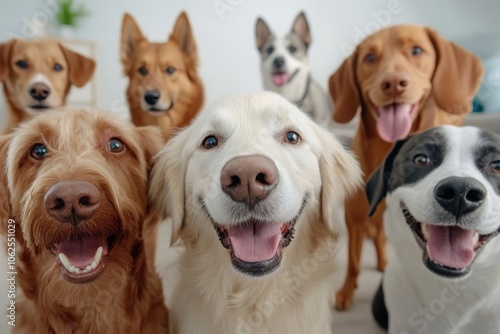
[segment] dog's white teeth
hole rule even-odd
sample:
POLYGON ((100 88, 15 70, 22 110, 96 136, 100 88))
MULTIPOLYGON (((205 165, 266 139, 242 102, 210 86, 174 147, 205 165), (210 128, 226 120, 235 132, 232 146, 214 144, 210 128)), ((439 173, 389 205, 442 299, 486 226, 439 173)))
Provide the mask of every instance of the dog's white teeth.
POLYGON ((431 260, 433 260, 430 252, 429 245, 426 245, 426 250, 428 255, 431 260))
POLYGON ((68 259, 63 253, 59 253, 58 256, 60 261, 67 270, 70 271, 72 266, 68 259))
POLYGON ((91 266, 91 269, 95 269, 97 267, 97 263, 94 261, 93 261, 90 266, 91 266))
POLYGON ((421 227, 422 233, 426 240, 427 240, 429 235, 428 226, 425 224, 421 224, 421 227))
POLYGON ((478 232, 474 232, 472 242, 473 240, 473 245, 476 245, 478 243, 479 239, 479 234, 478 232))
POLYGON ((92 263, 95 262, 97 267, 97 265, 100 261, 102 256, 103 250, 103 249, 104 248, 100 247, 98 248, 93 261, 92 263))

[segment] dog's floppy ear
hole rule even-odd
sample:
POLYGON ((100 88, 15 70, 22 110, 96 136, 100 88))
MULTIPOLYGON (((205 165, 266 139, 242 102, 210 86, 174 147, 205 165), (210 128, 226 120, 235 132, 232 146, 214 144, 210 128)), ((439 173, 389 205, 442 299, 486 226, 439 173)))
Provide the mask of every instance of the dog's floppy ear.
POLYGON ((256 45, 258 50, 261 51, 262 47, 265 45, 269 38, 272 34, 271 31, 268 26, 263 19, 259 17, 256 22, 256 26, 255 30, 256 36, 256 45))
POLYGON ((123 17, 121 30, 121 34, 120 57, 122 62, 125 67, 125 73, 128 74, 128 68, 127 68, 130 63, 130 58, 132 58, 136 49, 137 44, 142 41, 146 40, 139 27, 135 21, 129 13, 125 13, 123 17))
POLYGON ((483 75, 484 70, 480 59, 461 47, 441 37, 438 33, 431 29, 427 28, 428 35, 436 51, 436 66, 432 82, 433 86, 433 96, 439 108, 447 112, 454 114, 463 114, 472 110, 472 103, 474 96, 479 88, 483 75))
POLYGON ((319 138, 321 143, 319 162, 322 183, 321 200, 321 215, 324 221, 333 235, 338 236, 339 232, 343 230, 345 217, 344 210, 344 203, 346 198, 356 190, 356 188, 362 185, 362 173, 358 162, 352 154, 346 150, 334 136, 327 131, 319 127, 315 131, 319 138))
POLYGON ((4 81, 8 78, 10 67, 10 59, 11 51, 15 42, 15 40, 8 41, 10 42, 0 44, 0 81, 4 81))
POLYGON ((154 165, 150 175, 149 196, 153 210, 163 219, 170 217, 172 222, 171 244, 175 243, 180 235, 184 219, 185 203, 185 176, 189 155, 184 149, 191 135, 188 127, 171 138, 167 144, 157 155, 154 160, 154 165))
POLYGON ((7 231, 8 221, 11 217, 12 214, 10 200, 10 193, 8 188, 7 175, 7 168, 6 164, 8 148, 12 139, 12 134, 0 136, 0 231, 2 235, 7 231))
POLYGON ((401 148, 408 140, 412 136, 409 136, 404 139, 398 140, 393 146, 391 150, 387 155, 382 163, 369 177, 365 187, 365 191, 369 205, 369 216, 372 216, 378 205, 386 195, 388 190, 388 181, 392 172, 393 164, 395 158, 398 154, 401 148))
POLYGON ((306 46, 307 47, 310 45, 311 41, 311 36, 309 26, 304 12, 300 12, 302 13, 299 13, 294 22, 292 28, 292 33, 294 33, 299 36, 299 37, 306 46))
POLYGON ((161 150, 164 145, 162 131, 158 127, 154 126, 142 126, 136 128, 145 154, 145 158, 147 165, 148 171, 148 175, 153 165, 153 159, 157 153, 161 150))
POLYGON ((65 57, 68 64, 69 81, 77 87, 82 87, 92 78, 96 65, 95 61, 70 50, 61 45, 59 45, 65 57))
POLYGON ((347 58, 337 70, 330 76, 328 84, 330 94, 334 104, 334 108, 333 119, 339 123, 346 123, 353 119, 356 114, 361 102, 357 85, 356 74, 356 64, 358 51, 356 50, 351 56, 347 58))

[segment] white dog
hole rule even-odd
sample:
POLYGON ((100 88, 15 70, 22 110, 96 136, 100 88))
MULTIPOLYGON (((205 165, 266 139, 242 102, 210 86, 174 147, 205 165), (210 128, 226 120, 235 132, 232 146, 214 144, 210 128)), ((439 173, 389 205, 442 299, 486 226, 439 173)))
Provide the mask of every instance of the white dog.
POLYGON ((442 126, 411 137, 397 143, 380 168, 370 178, 367 184, 367 192, 372 212, 385 194, 387 207, 384 218, 387 235, 395 249, 395 254, 384 274, 383 287, 377 294, 373 306, 376 319, 382 326, 387 323, 384 301, 387 308, 389 333, 408 333, 499 334, 500 328, 500 241, 496 236, 500 228, 500 136, 472 127, 442 126))
POLYGON ((164 216, 172 216, 172 243, 181 237, 186 247, 179 261, 181 276, 171 301, 170 325, 173 333, 213 334, 256 333, 331 333, 330 292, 338 234, 343 228, 343 205, 345 197, 361 183, 360 170, 356 161, 331 134, 318 126, 295 106, 278 95, 270 92, 255 95, 228 97, 206 110, 186 129, 173 138, 159 154, 152 175, 150 194, 154 207, 164 216))
POLYGON ((278 36, 272 33, 269 27, 262 18, 258 18, 256 24, 256 45, 261 57, 261 70, 264 89, 278 93, 296 105, 303 111, 311 115, 317 123, 327 127, 333 125, 332 104, 330 98, 321 87, 311 76, 311 71, 307 53, 312 40, 308 23, 305 15, 302 11, 296 18, 289 33, 284 36, 278 36))

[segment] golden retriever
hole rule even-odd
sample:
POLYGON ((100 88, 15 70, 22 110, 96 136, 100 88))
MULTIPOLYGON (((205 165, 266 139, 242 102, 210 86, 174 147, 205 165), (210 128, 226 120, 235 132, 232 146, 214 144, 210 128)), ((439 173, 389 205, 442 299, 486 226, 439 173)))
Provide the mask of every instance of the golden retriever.
POLYGON ((159 126, 167 139, 175 128, 187 125, 200 110, 203 102, 203 87, 197 72, 198 59, 196 43, 186 13, 182 12, 177 19, 173 32, 167 42, 159 43, 152 43, 147 40, 132 17, 128 14, 124 14, 121 33, 121 58, 124 68, 124 73, 129 79, 129 83, 126 93, 133 123, 139 126, 148 125, 159 126))
POLYGON ((4 93, 8 106, 8 121, 2 133, 9 133, 21 122, 49 108, 59 107, 65 105, 71 86, 82 87, 91 79, 95 68, 95 62, 62 46, 59 42, 53 40, 27 41, 13 39, 6 43, 0 44, 0 80, 3 84, 4 93))
MULTIPOLYGON (((426 27, 407 25, 398 25, 381 30, 371 35, 359 44, 354 52, 329 79, 329 87, 335 106, 333 119, 338 123, 348 123, 361 108, 360 125, 353 141, 352 148, 359 160, 366 178, 378 167, 396 140, 404 138, 409 134, 422 131, 439 125, 450 124, 461 125, 465 114, 472 109, 472 100, 481 82, 483 71, 480 59, 426 27)), ((382 271, 387 264, 386 247, 386 237, 383 230, 382 215, 385 209, 385 203, 381 204, 373 216, 368 219, 368 204, 363 190, 361 189, 346 202, 346 222, 349 234, 349 249, 347 275, 343 286, 336 294, 336 308, 340 310, 350 308, 359 272, 363 242, 367 234, 374 239, 377 255, 377 268, 382 271)))
POLYGON ((335 269, 333 256, 337 248, 336 236, 343 226, 343 200, 361 181, 360 170, 356 161, 330 133, 317 125, 294 105, 275 93, 266 92, 254 95, 227 97, 203 112, 189 127, 173 137, 157 157, 152 171, 149 194, 154 208, 164 217, 171 216, 173 243, 180 237, 186 247, 179 259, 181 277, 173 293, 169 327, 173 333, 260 333, 331 333, 330 292, 332 275, 335 269))
POLYGON ((92 112, 64 109, 40 115, 22 124, 15 132, 0 138, 1 173, 0 194, 4 204, 0 211, 2 225, 9 219, 15 220, 17 247, 17 322, 14 331, 20 333, 168 333, 168 315, 163 300, 161 280, 146 259, 143 224, 147 209, 147 183, 152 157, 162 146, 161 132, 155 127, 136 128, 133 124, 119 120, 110 113, 101 111, 92 112))

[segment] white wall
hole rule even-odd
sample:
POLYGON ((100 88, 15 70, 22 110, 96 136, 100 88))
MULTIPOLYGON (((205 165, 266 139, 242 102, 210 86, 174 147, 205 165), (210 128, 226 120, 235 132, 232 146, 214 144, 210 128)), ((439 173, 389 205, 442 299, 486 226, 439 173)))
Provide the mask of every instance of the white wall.
MULTIPOLYGON (((206 105, 215 99, 226 94, 252 92, 261 89, 259 62, 254 40, 254 25, 257 16, 262 16, 276 33, 285 33, 290 29, 292 21, 300 10, 305 10, 312 30, 313 41, 310 51, 313 76, 325 87, 327 79, 347 54, 346 50, 360 39, 361 32, 368 32, 380 26, 406 22, 430 25, 449 38, 457 38, 476 33, 495 32, 500 33, 500 2, 496 0, 483 0, 474 2, 466 0, 365 0, 349 1, 331 0, 301 1, 279 0, 192 0, 186 1, 152 0, 88 0, 83 2, 92 14, 81 23, 76 37, 94 41, 98 44, 97 77, 100 107, 126 113, 124 95, 127 80, 122 76, 122 66, 119 60, 119 35, 122 16, 126 10, 135 17, 145 34, 152 40, 164 41, 171 31, 176 17, 181 10, 187 10, 197 40, 201 63, 200 70, 206 93, 206 105), (223 4, 232 10, 225 12, 217 11, 214 6, 223 4)), ((43 18, 47 4, 55 0, 1 0, 3 4, 0 13, 1 30, 0 40, 4 41, 14 34, 26 37, 28 21, 34 17, 43 18)))

